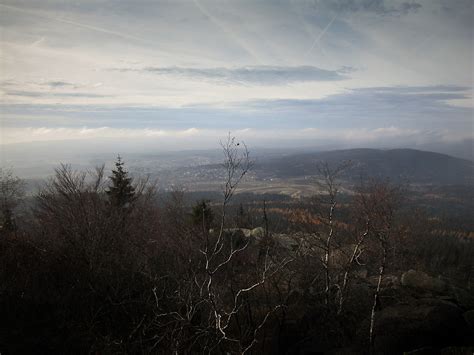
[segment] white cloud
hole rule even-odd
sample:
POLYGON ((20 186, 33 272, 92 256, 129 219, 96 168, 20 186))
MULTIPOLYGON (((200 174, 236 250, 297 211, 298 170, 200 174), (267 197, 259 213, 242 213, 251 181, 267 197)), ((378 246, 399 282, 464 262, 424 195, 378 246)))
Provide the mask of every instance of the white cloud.
MULTIPOLYGON (((149 141, 157 138, 166 145, 162 147, 167 148, 166 142, 181 142, 184 148, 199 148, 204 141, 206 148, 216 147, 218 141, 227 135, 230 131, 222 129, 202 129, 192 128, 180 130, 169 130, 145 128, 143 129, 102 127, 94 128, 83 127, 77 128, 58 127, 54 128, 40 127, 27 127, 23 128, 7 128, 2 131, 2 144, 80 140, 100 141, 114 139, 118 139, 139 144, 142 140, 149 141), (192 137, 192 142, 188 139, 192 137)), ((292 141, 310 140, 328 142, 351 143, 383 143, 387 140, 401 140, 415 142, 420 142, 428 138, 435 136, 439 139, 446 141, 460 140, 470 138, 469 131, 465 135, 455 134, 451 132, 405 129, 393 126, 370 129, 324 129, 311 127, 300 129, 255 129, 247 128, 234 130, 230 133, 243 140, 247 140, 258 147, 260 143, 265 143, 281 141, 287 142, 292 141)))
POLYGON ((2 114, 2 143, 38 140, 126 138, 139 141, 140 137, 170 139, 187 137, 196 142, 203 137, 220 138, 226 125, 257 141, 271 139, 271 135, 250 126, 256 122, 280 139, 290 138, 364 140, 370 141, 415 136, 432 137, 419 129, 429 124, 426 117, 432 117, 433 129, 444 137, 473 134, 465 126, 473 107, 471 97, 445 97, 450 102, 465 106, 465 111, 455 111, 446 105, 428 103, 422 94, 409 96, 402 92, 396 101, 388 102, 383 95, 354 96, 352 100, 338 100, 336 94, 352 92, 359 88, 404 86, 452 85, 472 87, 473 78, 472 9, 467 1, 421 0, 406 8, 405 1, 318 1, 314 2, 238 1, 114 1, 110 0, 71 2, 56 1, 4 0, 0 17, 1 28, 2 114), (93 106, 110 108, 135 107, 174 108, 209 107, 226 109, 225 119, 216 114, 206 121, 205 113, 198 116, 188 112, 185 123, 173 126, 180 118, 180 112, 169 110, 169 117, 151 117, 150 113, 133 112, 133 119, 127 119, 123 113, 114 117, 91 110, 93 106), (292 71, 287 68, 325 68, 340 76, 339 81, 317 81, 318 73, 309 71, 292 71), (195 72, 191 68, 218 68, 226 83, 203 79, 217 72, 195 72), (7 112, 9 106, 30 107, 27 122, 7 112), (175 68, 174 72, 163 75, 152 75, 143 68, 175 68), (253 102, 266 102, 267 117, 257 116, 250 122, 249 115, 264 111, 253 102), (38 107, 60 108, 65 118, 61 120, 38 107), (337 70, 345 66, 358 69, 349 74, 337 70), (264 68, 278 68, 270 79, 264 68), (124 67, 131 69, 120 73, 109 69, 124 67), (318 127, 303 133, 298 131, 310 126, 318 127), (82 129, 69 127, 83 124, 89 128, 82 129), (161 120, 170 123, 160 130, 161 120), (247 73, 234 68, 252 68, 247 73), (256 82, 270 84, 264 87, 256 82))

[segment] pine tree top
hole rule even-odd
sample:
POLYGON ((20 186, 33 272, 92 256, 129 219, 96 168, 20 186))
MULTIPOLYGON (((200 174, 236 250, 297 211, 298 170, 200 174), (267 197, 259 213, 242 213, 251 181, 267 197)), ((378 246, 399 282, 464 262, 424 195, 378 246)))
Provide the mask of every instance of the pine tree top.
POLYGON ((109 177, 112 183, 106 192, 109 197, 111 203, 116 206, 121 207, 126 207, 130 205, 133 201, 135 197, 135 189, 132 184, 133 179, 129 177, 128 172, 124 167, 124 162, 119 154, 115 163, 115 169, 112 170, 112 175, 109 177))

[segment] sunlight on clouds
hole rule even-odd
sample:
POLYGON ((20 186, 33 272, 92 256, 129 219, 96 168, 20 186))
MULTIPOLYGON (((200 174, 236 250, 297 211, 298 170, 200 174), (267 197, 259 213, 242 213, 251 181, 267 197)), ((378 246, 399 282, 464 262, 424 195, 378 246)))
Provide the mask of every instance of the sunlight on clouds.
MULTIPOLYGON (((104 127, 92 128, 85 127, 79 128, 71 128, 59 127, 53 128, 41 127, 37 128, 27 127, 25 128, 7 128, 2 131, 2 144, 57 141, 84 140, 95 142, 112 139, 119 139, 128 143, 133 142, 138 143, 143 140, 163 139, 168 140, 181 141, 183 149, 200 148, 203 141, 209 143, 209 147, 215 147, 217 142, 230 132, 222 129, 202 129, 192 128, 180 130, 167 130, 146 128, 142 129, 131 129, 104 127), (189 141, 192 136, 193 140, 189 141)), ((289 129, 259 129, 247 128, 235 130, 229 133, 243 140, 247 140, 258 145, 259 142, 298 140, 313 140, 317 142, 337 141, 343 143, 383 143, 385 139, 397 139, 419 143, 435 136, 445 141, 451 141, 469 138, 469 131, 466 135, 454 134, 448 131, 443 132, 409 129, 403 129, 392 126, 370 129, 325 129, 317 128, 289 129)))
POLYGON ((4 0, 0 6, 1 40, 1 144, 35 141, 125 139, 139 143, 141 139, 175 140, 184 145, 199 147, 207 140, 214 142, 231 130, 258 144, 268 144, 273 140, 293 140, 296 146, 303 140, 353 142, 383 142, 389 139, 403 144, 408 139, 461 139, 472 134, 473 103, 472 98, 473 63, 472 10, 453 1, 448 10, 442 3, 428 0, 404 1, 330 1, 300 2, 268 1, 255 2, 200 0, 196 1, 140 1, 123 7, 111 0, 72 3, 4 0))
POLYGON ((82 139, 95 140, 117 138, 130 139, 151 138, 168 137, 181 138, 185 139, 189 137, 200 135, 201 133, 206 136, 210 134, 210 131, 205 131, 195 128, 191 128, 183 130, 167 130, 144 128, 146 129, 135 129, 113 128, 105 127, 91 128, 86 127, 78 128, 55 127, 55 128, 46 127, 6 128, 2 129, 1 138, 2 136, 1 144, 6 144, 30 142, 41 141, 53 141, 80 140, 82 139))

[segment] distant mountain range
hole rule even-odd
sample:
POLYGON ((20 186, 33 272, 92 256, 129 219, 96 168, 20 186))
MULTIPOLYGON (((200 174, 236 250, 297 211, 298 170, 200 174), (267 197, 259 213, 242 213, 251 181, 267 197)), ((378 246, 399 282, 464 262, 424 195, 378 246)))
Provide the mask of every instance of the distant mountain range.
POLYGON ((351 168, 346 171, 346 178, 358 179, 362 176, 382 178, 389 178, 394 181, 405 181, 411 183, 436 184, 472 184, 474 180, 474 162, 443 154, 412 149, 393 149, 389 150, 371 149, 350 149, 319 152, 291 154, 258 161, 253 169, 260 175, 286 178, 300 177, 318 174, 318 162, 327 161, 332 167, 349 160, 351 168))

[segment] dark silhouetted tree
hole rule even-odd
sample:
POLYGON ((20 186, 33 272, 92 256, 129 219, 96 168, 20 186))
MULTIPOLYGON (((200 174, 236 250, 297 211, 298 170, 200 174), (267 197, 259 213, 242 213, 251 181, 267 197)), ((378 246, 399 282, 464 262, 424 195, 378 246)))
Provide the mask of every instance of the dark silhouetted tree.
POLYGON ((133 179, 129 177, 128 172, 124 168, 124 163, 119 155, 115 164, 116 168, 112 171, 112 175, 109 177, 112 183, 106 192, 109 197, 110 202, 115 206, 125 208, 129 207, 135 198, 135 189, 132 184, 133 179))
POLYGON ((210 228, 214 218, 214 214, 212 210, 209 205, 209 200, 202 200, 197 202, 197 204, 193 207, 192 212, 192 220, 194 225, 201 226, 207 230, 210 228))

